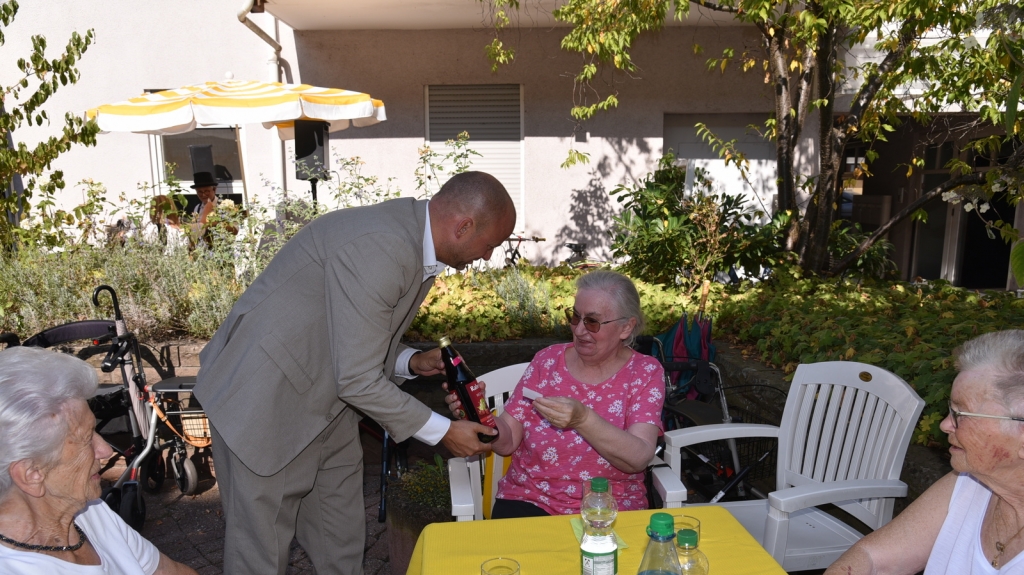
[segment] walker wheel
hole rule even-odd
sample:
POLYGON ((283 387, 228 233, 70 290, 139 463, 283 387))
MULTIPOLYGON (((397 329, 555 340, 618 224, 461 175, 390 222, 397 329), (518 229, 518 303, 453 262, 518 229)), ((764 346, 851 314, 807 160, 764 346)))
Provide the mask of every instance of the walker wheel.
POLYGON ((124 521, 135 530, 140 532, 144 524, 146 515, 146 510, 145 501, 136 483, 124 483, 119 514, 124 521))
POLYGON ((174 463, 175 481, 180 491, 185 495, 193 495, 196 491, 198 487, 198 473, 194 464, 189 458, 185 457, 177 458, 176 456, 174 463))
POLYGON ((145 490, 150 493, 158 493, 162 487, 166 477, 166 466, 163 453, 158 451, 149 455, 146 462, 140 468, 141 473, 140 482, 145 490))

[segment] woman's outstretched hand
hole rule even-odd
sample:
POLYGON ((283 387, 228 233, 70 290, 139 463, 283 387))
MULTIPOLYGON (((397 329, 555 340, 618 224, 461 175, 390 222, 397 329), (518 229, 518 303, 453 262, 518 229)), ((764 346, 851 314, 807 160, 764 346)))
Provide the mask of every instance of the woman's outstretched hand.
POLYGON ((592 410, 577 400, 566 397, 541 397, 533 401, 534 409, 554 426, 563 429, 575 429, 586 422, 592 410))

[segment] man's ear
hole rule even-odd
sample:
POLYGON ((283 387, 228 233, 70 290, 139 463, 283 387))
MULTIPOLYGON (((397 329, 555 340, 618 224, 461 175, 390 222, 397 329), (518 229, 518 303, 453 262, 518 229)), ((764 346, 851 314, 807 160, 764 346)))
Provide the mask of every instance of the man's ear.
POLYGON ((41 467, 28 459, 24 459, 12 463, 9 468, 13 483, 26 494, 33 497, 42 497, 45 493, 44 478, 45 480, 45 473, 41 467))
POLYGON ((463 217, 457 221, 456 231, 455 233, 456 239, 463 239, 473 228, 475 224, 474 220, 470 217, 463 217))

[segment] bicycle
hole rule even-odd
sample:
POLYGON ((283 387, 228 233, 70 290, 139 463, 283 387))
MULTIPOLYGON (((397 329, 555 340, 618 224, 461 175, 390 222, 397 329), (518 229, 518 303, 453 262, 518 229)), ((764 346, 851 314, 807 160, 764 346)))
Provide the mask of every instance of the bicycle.
POLYGON ((607 262, 603 262, 587 259, 585 252, 588 244, 584 243, 564 243, 563 246, 569 249, 572 253, 569 258, 565 259, 560 263, 574 269, 592 269, 601 267, 607 265, 607 262))
POLYGON ((522 258, 519 247, 526 241, 539 242, 546 241, 546 238, 534 236, 528 237, 518 235, 514 235, 505 240, 506 245, 505 252, 506 255, 503 267, 509 267, 517 265, 518 260, 522 258))

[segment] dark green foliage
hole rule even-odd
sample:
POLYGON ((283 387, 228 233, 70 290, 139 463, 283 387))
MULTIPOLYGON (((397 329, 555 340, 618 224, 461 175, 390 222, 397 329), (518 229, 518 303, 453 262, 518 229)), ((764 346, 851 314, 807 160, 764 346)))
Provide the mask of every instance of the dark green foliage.
POLYGON ((450 486, 447 467, 439 454, 434 454, 434 462, 419 461, 407 472, 391 485, 396 500, 412 506, 419 506, 429 509, 450 510, 451 506, 450 486))
POLYGON ((945 443, 945 436, 937 427, 947 410, 946 402, 955 373, 951 352, 961 343, 983 333, 1005 329, 1015 329, 1024 324, 1024 299, 1016 298, 1013 293, 996 291, 980 293, 955 287, 942 280, 919 286, 900 282, 881 282, 808 279, 795 266, 777 270, 772 279, 723 298, 718 307, 717 336, 728 335, 742 343, 754 345, 761 361, 790 373, 801 363, 837 360, 853 360, 879 366, 894 372, 913 386, 927 403, 915 439, 919 443, 945 443))
POLYGON ((711 182, 699 167, 694 175, 694 188, 691 197, 684 197, 686 169, 673 165, 674 157, 670 152, 660 160, 658 169, 634 186, 620 186, 611 192, 623 206, 623 212, 614 218, 612 251, 617 258, 628 258, 621 270, 634 278, 655 283, 684 286, 690 293, 705 280, 739 262, 747 237, 756 231, 750 220, 756 215, 744 210, 742 196, 713 193, 711 182))

